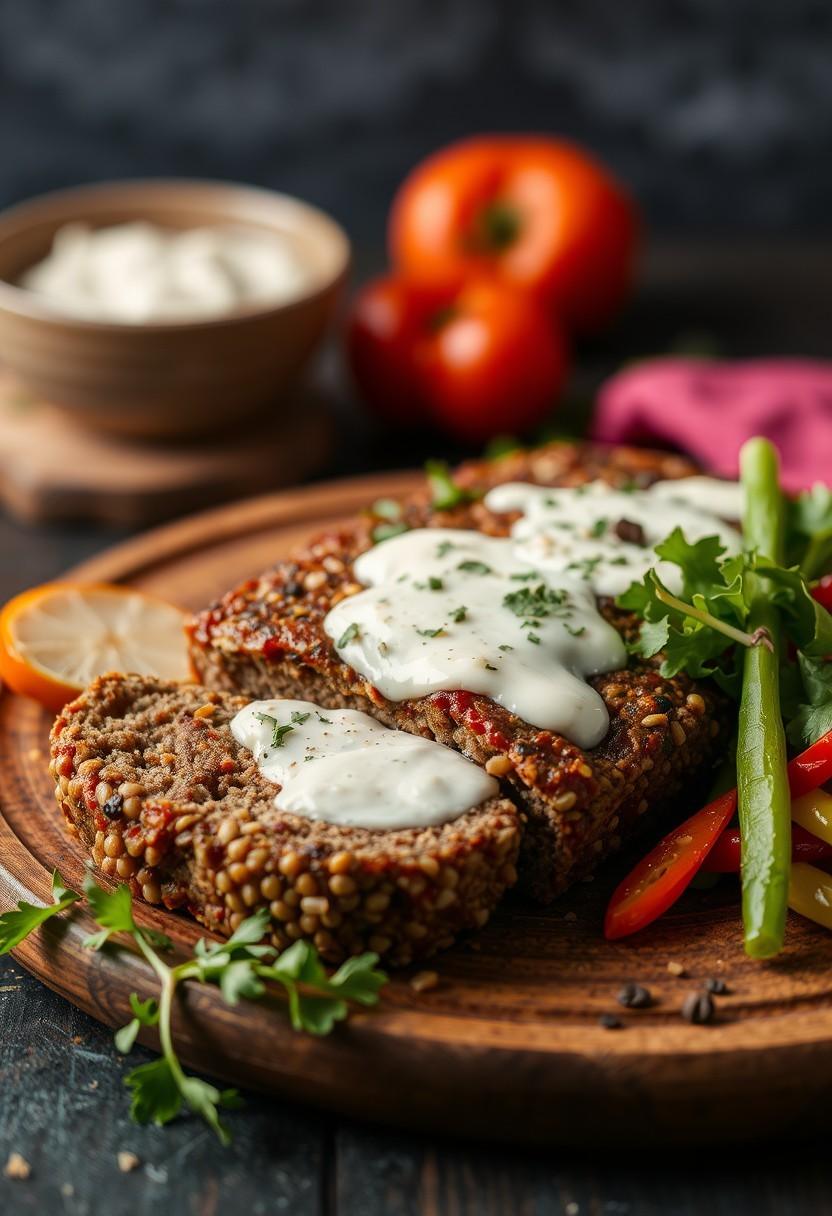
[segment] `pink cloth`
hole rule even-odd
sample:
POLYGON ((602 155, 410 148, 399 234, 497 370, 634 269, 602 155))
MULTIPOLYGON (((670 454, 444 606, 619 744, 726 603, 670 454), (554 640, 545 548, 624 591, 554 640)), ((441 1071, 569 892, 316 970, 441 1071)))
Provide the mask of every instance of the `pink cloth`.
POLYGON ((724 477, 737 477, 739 448, 746 438, 756 434, 770 438, 780 451, 783 487, 792 492, 832 479, 832 363, 786 358, 725 362, 669 357, 646 361, 623 370, 605 383, 600 391, 591 431, 593 438, 610 443, 656 444, 680 450, 698 461, 708 471, 724 477))

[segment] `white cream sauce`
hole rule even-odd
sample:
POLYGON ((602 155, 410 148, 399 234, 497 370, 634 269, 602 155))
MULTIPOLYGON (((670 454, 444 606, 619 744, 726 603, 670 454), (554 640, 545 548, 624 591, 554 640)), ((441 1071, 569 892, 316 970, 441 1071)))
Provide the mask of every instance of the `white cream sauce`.
POLYGON ((565 735, 585 747, 597 744, 608 729, 608 715, 601 698, 586 682, 586 677, 626 665, 626 652, 621 637, 598 613, 591 587, 578 576, 559 574, 553 579, 514 552, 512 541, 465 530, 423 529, 401 534, 360 555, 355 564, 355 576, 367 589, 338 603, 325 618, 325 628, 340 656, 391 700, 398 701, 442 690, 465 690, 486 695, 533 724, 565 735))
POLYGON ((335 824, 381 830, 421 828, 446 823, 498 793, 498 782, 460 754, 433 741, 385 727, 360 711, 322 708, 308 701, 262 700, 243 707, 231 722, 231 730, 237 741, 251 751, 265 779, 281 787, 274 800, 278 809, 335 824))
POLYGON ((645 490, 619 491, 598 480, 583 487, 549 488, 523 483, 511 483, 496 487, 485 496, 486 507, 496 512, 523 512, 511 529, 516 557, 551 577, 563 575, 582 578, 598 596, 617 596, 653 567, 670 591, 681 590, 681 572, 675 564, 658 560, 653 548, 678 526, 690 543, 716 534, 729 553, 740 550, 741 535, 719 516, 726 507, 737 508, 737 494, 721 488, 734 483, 721 483, 712 479, 695 478, 696 485, 685 490, 686 480, 659 483, 645 490), (719 509, 703 505, 713 499, 719 509))
POLYGON ((713 478, 701 475, 679 479, 657 482, 646 492, 665 501, 679 502, 712 514, 724 520, 741 522, 744 511, 744 493, 742 485, 738 482, 713 478))
POLYGON ((290 237, 264 229, 224 227, 172 231, 147 222, 133 222, 95 229, 82 224, 67 224, 56 233, 50 253, 21 277, 21 286, 40 294, 66 313, 84 319, 133 324, 199 319, 220 316, 243 306, 271 305, 299 297, 309 286, 309 272, 290 237))
POLYGON ((587 677, 625 667, 627 658, 622 638, 598 613, 595 596, 620 594, 654 566, 668 587, 679 589, 679 567, 658 561, 652 547, 679 526, 690 542, 716 534, 730 553, 740 550, 741 536, 720 516, 741 514, 738 487, 703 477, 627 492, 597 482, 581 488, 552 489, 521 483, 498 486, 485 497, 486 506, 497 512, 521 511, 510 538, 496 538, 469 531, 427 528, 403 533, 362 554, 355 563, 355 577, 366 589, 338 603, 325 618, 325 628, 341 658, 394 702, 445 690, 465 690, 486 695, 535 726, 562 734, 585 748, 597 745, 608 731, 608 714, 601 698, 587 683, 587 677))

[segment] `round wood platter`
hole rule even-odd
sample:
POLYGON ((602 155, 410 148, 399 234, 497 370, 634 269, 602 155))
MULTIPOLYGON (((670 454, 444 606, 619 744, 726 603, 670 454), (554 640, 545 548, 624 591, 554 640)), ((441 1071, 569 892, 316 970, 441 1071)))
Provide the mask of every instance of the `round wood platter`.
MULTIPOLYGON (((293 1033, 281 1011, 259 1003, 227 1007, 216 990, 192 985, 178 1005, 175 1032, 185 1062, 225 1080, 384 1122, 519 1141, 588 1145, 750 1139, 773 1130, 803 1134, 825 1121, 832 1070, 832 939, 807 921, 791 916, 786 950, 774 963, 753 963, 742 952, 736 887, 728 880, 709 892, 690 892, 661 923, 627 943, 607 944, 601 934, 603 907, 626 858, 544 910, 509 898, 486 928, 436 959, 439 986, 417 994, 405 973, 393 977, 377 1010, 358 1013, 323 1041, 293 1033), (712 1025, 692 1026, 679 1016, 683 998, 710 976, 721 976, 729 986, 712 1025), (647 1010, 621 1010, 615 994, 628 979, 649 986, 656 1002, 647 1010), (598 1022, 604 1012, 620 1017, 620 1029, 604 1029, 598 1022), (682 964, 685 976, 671 975, 667 963, 682 964)), ((73 572, 75 577, 123 581, 192 608, 200 606, 238 579, 265 567, 308 533, 413 484, 411 475, 390 475, 315 486, 239 503, 178 522, 110 550, 73 572)), ((63 828, 45 766, 49 716, 32 703, 6 695, 0 705, 0 909, 22 898, 48 901, 49 873, 57 865, 70 886, 82 883, 84 854, 63 828)), ((153 983, 145 965, 125 952, 92 954, 81 946, 91 923, 85 914, 51 921, 17 948, 17 959, 52 988, 108 1025, 126 1021, 129 993, 150 994, 153 983)), ((189 948, 203 931, 184 916, 142 906, 138 919, 169 934, 182 950, 189 948)))

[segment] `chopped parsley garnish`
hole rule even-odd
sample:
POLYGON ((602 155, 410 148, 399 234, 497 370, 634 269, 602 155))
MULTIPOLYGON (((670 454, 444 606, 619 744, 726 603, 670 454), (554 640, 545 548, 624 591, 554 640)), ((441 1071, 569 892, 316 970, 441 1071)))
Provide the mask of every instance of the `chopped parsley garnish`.
POLYGON ((535 588, 524 587, 514 592, 506 594, 503 599, 503 605, 519 617, 538 619, 550 615, 561 615, 567 610, 568 600, 566 592, 548 587, 545 583, 541 583, 535 588))
POLYGON ((528 633, 526 636, 530 642, 536 645, 540 645, 540 637, 533 633, 528 633))
POLYGON ((608 518, 603 517, 596 520, 590 528, 590 535, 594 538, 598 538, 602 536, 606 530, 608 525, 608 518))
POLYGON ((442 635, 445 629, 441 626, 434 629, 421 629, 414 627, 416 632, 421 636, 433 638, 442 635))
POLYGON ((570 625, 568 622, 564 621, 563 624, 565 630, 573 637, 582 637, 586 632, 586 626, 581 626, 577 628, 570 625))
POLYGON ((442 541, 437 547, 436 555, 441 558, 445 556, 456 547, 454 543, 449 541, 442 541))
POLYGON ((502 644, 497 648, 503 652, 508 652, 513 650, 515 648, 509 644, 502 644))
MULTIPOLYGON (((282 991, 293 1029, 317 1035, 329 1034, 335 1024, 349 1016, 349 1004, 374 1005, 387 976, 375 968, 379 957, 372 952, 351 959, 332 975, 328 975, 314 946, 303 940, 296 941, 282 953, 263 941, 270 929, 270 912, 265 906, 241 922, 229 939, 221 941, 198 940, 192 957, 172 965, 161 956, 173 947, 167 936, 135 923, 131 893, 125 884, 107 892, 88 877, 83 887, 91 914, 101 929, 83 942, 88 949, 99 950, 114 934, 127 933, 157 978, 160 996, 140 1000, 136 992, 129 996, 131 1019, 115 1035, 116 1049, 125 1055, 131 1051, 142 1027, 157 1027, 162 1055, 129 1071, 124 1081, 131 1094, 131 1116, 136 1123, 169 1124, 185 1107, 203 1119, 224 1145, 232 1139, 221 1118, 221 1111, 243 1105, 236 1089, 221 1090, 204 1080, 184 1072, 176 1050, 171 1023, 178 987, 185 981, 217 985, 227 1004, 275 996, 275 986, 282 991)), ((52 905, 44 909, 21 901, 17 909, 0 917, 0 955, 13 948, 43 921, 82 898, 66 888, 57 870, 52 877, 52 905)), ((135 948, 130 952, 133 968, 137 957, 135 948)))
POLYGON ((466 619, 468 610, 466 606, 462 605, 454 610, 451 615, 451 618, 454 623, 463 623, 466 619))
POLYGON ((373 503, 371 510, 373 515, 389 521, 395 521, 401 519, 402 509, 401 504, 395 500, 390 498, 380 498, 373 503))
POLYGON ((311 716, 311 712, 302 713, 298 711, 292 711, 291 716, 291 722, 300 725, 306 722, 311 716))
POLYGON ((360 636, 360 628, 357 622, 352 622, 345 630, 336 643, 337 648, 344 648, 352 641, 357 640, 360 636))
MULTIPOLYGON (((275 717, 271 715, 257 712, 254 716, 260 721, 271 725, 273 733, 272 732, 271 747, 278 748, 282 747, 286 736, 296 728, 292 724, 281 725, 275 717)), ((296 715, 293 713, 291 718, 295 719, 296 715)))
POLYGON ((323 715, 316 711, 316 716, 319 722, 326 724, 331 724, 331 720, 323 716, 323 715))
POLYGON ((442 590, 444 586, 443 580, 440 578, 432 575, 428 580, 428 585, 430 590, 437 591, 442 590))
POLYGON ((371 537, 374 543, 380 543, 399 535, 409 530, 408 525, 402 521, 395 522, 386 522, 378 524, 371 530, 371 537))
POLYGON ((469 573, 484 575, 492 574, 492 568, 482 561, 471 559, 466 559, 458 564, 457 569, 469 573))
POLYGON ((601 555, 592 557, 569 563, 565 569, 578 571, 581 575, 582 579, 587 580, 591 577, 602 560, 601 555))
POLYGON ((431 504, 434 509, 441 511, 449 510, 469 503, 475 500, 477 495, 459 486, 454 482, 449 467, 445 461, 431 460, 425 464, 425 469, 431 494, 431 504))
POLYGON ((536 571, 530 571, 528 572, 511 574, 509 578, 513 581, 519 581, 526 582, 531 581, 538 577, 539 577, 536 571))
POLYGON ((390 498, 380 498, 373 503, 370 511, 373 515, 387 521, 375 525, 371 531, 371 537, 374 543, 379 543, 409 530, 408 526, 402 519, 402 508, 400 503, 390 498))

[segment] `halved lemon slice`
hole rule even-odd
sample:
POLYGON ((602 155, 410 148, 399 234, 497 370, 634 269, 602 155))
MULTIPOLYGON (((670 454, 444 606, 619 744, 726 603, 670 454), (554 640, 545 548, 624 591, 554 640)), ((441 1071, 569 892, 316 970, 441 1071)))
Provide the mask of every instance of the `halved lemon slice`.
POLYGON ((117 586, 51 583, 27 591, 8 602, 0 613, 0 674, 13 691, 32 697, 55 713, 97 676, 113 670, 176 679, 189 679, 190 671, 183 628, 183 613, 177 607, 134 590, 117 586))

